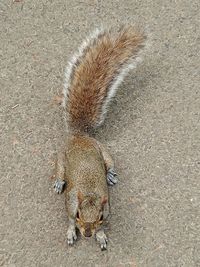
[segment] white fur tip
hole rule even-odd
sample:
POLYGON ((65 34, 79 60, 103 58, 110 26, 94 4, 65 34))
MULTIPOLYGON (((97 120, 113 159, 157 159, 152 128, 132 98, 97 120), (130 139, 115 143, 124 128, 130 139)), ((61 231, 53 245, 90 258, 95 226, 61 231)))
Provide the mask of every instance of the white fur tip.
MULTIPOLYGON (((109 103, 114 96, 119 86, 123 81, 125 77, 128 73, 131 70, 136 68, 138 64, 142 62, 143 54, 150 48, 152 44, 151 43, 152 38, 149 38, 150 33, 147 33, 147 39, 144 43, 143 47, 137 54, 132 56, 128 61, 121 66, 113 78, 114 78, 111 85, 110 85, 106 99, 103 104, 102 106, 102 110, 98 125, 96 126, 98 126, 103 123, 107 109, 109 103)), ((94 41, 98 39, 100 34, 104 33, 106 31, 102 28, 99 29, 97 29, 90 34, 82 43, 78 50, 78 52, 73 55, 70 61, 69 61, 65 71, 65 79, 63 93, 64 96, 62 106, 65 107, 69 91, 69 86, 70 88, 71 81, 73 78, 73 71, 77 64, 84 55, 85 50, 89 47, 93 47, 94 41)))
POLYGON ((98 29, 95 29, 82 43, 78 50, 78 52, 73 55, 69 61, 65 71, 64 87, 63 92, 64 97, 62 105, 64 108, 66 104, 67 95, 71 81, 71 77, 73 69, 78 61, 83 55, 86 48, 92 45, 93 42, 97 39, 100 34, 104 32, 104 29, 102 28, 98 29))

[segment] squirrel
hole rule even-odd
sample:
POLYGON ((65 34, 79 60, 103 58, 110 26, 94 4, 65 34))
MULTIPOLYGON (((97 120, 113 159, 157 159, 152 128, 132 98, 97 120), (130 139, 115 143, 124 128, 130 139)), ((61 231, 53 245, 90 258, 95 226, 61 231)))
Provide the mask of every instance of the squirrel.
POLYGON ((140 59, 139 53, 145 45, 146 37, 144 32, 132 26, 122 26, 119 30, 115 31, 102 29, 103 30, 97 30, 85 40, 79 49, 77 54, 73 56, 66 69, 62 105, 65 111, 68 130, 67 140, 63 152, 58 153, 56 168, 56 181, 53 187, 57 193, 61 193, 65 191, 66 206, 69 219, 69 226, 67 232, 67 243, 72 246, 77 238, 76 228, 78 228, 82 236, 86 237, 95 236, 102 250, 107 249, 107 238, 103 228, 103 223, 109 214, 109 200, 108 185, 113 185, 117 183, 117 177, 114 166, 114 162, 107 150, 101 143, 91 136, 91 132, 103 123, 108 105, 113 96, 129 70, 135 68, 140 59))

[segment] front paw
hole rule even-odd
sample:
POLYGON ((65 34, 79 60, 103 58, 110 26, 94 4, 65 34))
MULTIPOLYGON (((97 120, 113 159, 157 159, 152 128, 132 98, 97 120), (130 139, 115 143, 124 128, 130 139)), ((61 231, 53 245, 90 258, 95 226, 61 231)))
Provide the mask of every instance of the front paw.
POLYGON ((70 227, 67 232, 67 241, 68 245, 72 246, 77 239, 76 231, 74 227, 72 227, 74 228, 70 227))
POLYGON ((96 233, 96 238, 97 240, 100 244, 101 250, 106 250, 107 248, 107 244, 108 240, 104 232, 105 231, 100 230, 100 231, 96 233))
POLYGON ((60 194, 64 191, 65 183, 66 185, 65 181, 58 179, 57 179, 54 184, 54 189, 56 193, 60 194))
POLYGON ((118 182, 117 175, 113 168, 110 168, 107 173, 107 181, 108 185, 112 185, 111 186, 116 184, 118 182))

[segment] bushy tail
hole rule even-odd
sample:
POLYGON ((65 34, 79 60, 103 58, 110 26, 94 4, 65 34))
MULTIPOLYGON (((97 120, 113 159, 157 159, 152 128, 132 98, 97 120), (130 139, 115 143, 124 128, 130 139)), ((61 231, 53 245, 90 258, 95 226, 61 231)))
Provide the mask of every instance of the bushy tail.
POLYGON ((140 60, 139 51, 144 47, 146 36, 140 31, 131 26, 123 27, 116 32, 109 30, 97 30, 85 41, 84 41, 77 54, 70 61, 66 71, 64 94, 64 105, 66 110, 69 126, 80 131, 86 131, 95 128, 103 122, 106 112, 107 107, 111 99, 115 94, 116 90, 130 69, 134 68, 140 60))

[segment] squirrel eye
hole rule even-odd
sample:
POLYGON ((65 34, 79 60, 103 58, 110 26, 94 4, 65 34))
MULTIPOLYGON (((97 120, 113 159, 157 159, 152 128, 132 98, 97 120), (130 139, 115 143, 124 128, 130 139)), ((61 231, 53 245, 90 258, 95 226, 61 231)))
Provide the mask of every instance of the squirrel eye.
POLYGON ((79 214, 79 212, 77 212, 76 218, 79 219, 80 219, 79 214))

